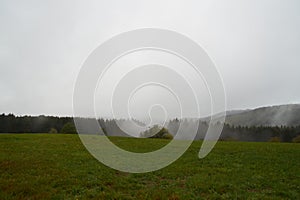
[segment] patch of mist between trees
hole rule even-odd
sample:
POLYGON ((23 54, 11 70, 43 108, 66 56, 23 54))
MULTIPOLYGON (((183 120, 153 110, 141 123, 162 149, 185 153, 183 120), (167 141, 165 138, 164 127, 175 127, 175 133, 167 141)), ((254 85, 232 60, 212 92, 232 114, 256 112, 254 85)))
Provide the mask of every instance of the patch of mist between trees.
MULTIPOLYGON (((285 142, 290 142, 300 134, 300 126, 241 126, 225 124, 221 133, 220 140, 227 140, 250 141, 263 142, 270 141, 271 138, 276 137, 280 138, 280 141, 285 142)), ((0 133, 47 133, 54 127, 59 133, 66 124, 74 122, 72 117, 59 117, 41 116, 35 117, 29 116, 17 117, 11 114, 9 115, 2 114, 0 117, 0 133)), ((143 123, 136 120, 116 119, 104 119, 82 118, 74 118, 77 128, 81 134, 92 134, 114 136, 133 137, 127 134, 118 127, 117 121, 122 121, 123 125, 126 125, 130 120, 130 124, 135 123, 139 123, 139 125, 143 125, 143 123)), ((166 128, 171 135, 175 136, 180 126, 185 133, 180 136, 175 139, 189 140, 193 139, 198 140, 202 140, 205 136, 210 122, 197 119, 172 119, 165 124, 164 128, 166 128), (190 133, 191 129, 191 123, 199 123, 198 129, 195 138, 192 137, 190 133)), ((280 110, 276 118, 287 115, 280 110)), ((151 128, 146 126, 147 130, 151 128)), ((274 115, 277 111, 273 113, 274 115)), ((294 119, 292 119, 291 124, 294 119)))

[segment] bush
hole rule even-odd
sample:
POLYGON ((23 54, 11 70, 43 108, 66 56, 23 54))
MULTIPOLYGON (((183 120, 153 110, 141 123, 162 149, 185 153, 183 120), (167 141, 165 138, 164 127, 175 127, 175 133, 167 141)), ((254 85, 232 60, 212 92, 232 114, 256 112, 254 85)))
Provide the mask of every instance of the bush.
POLYGON ((162 138, 165 139, 173 139, 173 135, 169 133, 165 133, 162 138))
POLYGON ((280 137, 273 137, 268 141, 271 142, 281 142, 281 141, 280 137))
POLYGON ((51 128, 48 133, 53 134, 59 133, 58 132, 55 128, 51 128))
POLYGON ((76 128, 74 124, 70 122, 69 122, 65 124, 62 128, 60 132, 63 133, 76 134, 77 133, 76 128))
POLYGON ((295 143, 300 143, 300 135, 296 136, 295 138, 293 138, 292 142, 295 143))
POLYGON ((156 125, 142 133, 141 134, 142 137, 155 138, 172 139, 173 139, 173 135, 169 133, 168 129, 167 129, 163 127, 162 128, 157 125, 156 125))

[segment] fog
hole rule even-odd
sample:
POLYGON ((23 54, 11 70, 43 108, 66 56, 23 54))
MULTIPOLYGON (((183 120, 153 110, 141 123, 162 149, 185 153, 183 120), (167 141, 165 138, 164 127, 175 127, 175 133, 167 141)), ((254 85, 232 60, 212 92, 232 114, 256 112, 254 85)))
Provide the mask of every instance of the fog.
MULTIPOLYGON (((300 61, 300 2, 296 0, 277 1, 271 0, 188 1, 88 1, 14 1, 2 0, 0 4, 0 23, 1 27, 0 36, 0 112, 19 114, 72 116, 72 95, 76 78, 83 63, 91 52, 99 45, 113 36, 129 30, 148 27, 167 29, 176 31, 189 37, 203 47, 214 62, 223 80, 226 92, 228 110, 250 108, 268 105, 295 103, 300 103, 299 65, 300 61)), ((133 98, 131 104, 133 117, 142 119, 147 123, 151 121, 149 117, 149 104, 163 104, 168 111, 168 118, 179 116, 178 106, 173 96, 149 88, 133 98)), ((156 57, 146 53, 125 58, 116 66, 148 63, 147 59, 156 57)), ((110 110, 100 98, 96 103, 96 114, 103 117, 112 117, 110 110)), ((201 99, 203 116, 209 114, 210 109, 207 92, 199 83, 199 89, 205 93, 201 99)), ((155 117, 161 117, 160 121, 166 120, 163 108, 154 107, 151 112, 155 117)), ((107 78, 111 81, 118 78, 117 70, 107 78)), ((179 69, 178 62, 173 60, 171 67, 179 69)), ((117 118, 126 117, 122 112, 117 112, 117 118)), ((110 92, 102 89, 102 95, 109 96, 110 92)), ((123 84, 119 90, 121 95, 127 84, 123 84)), ((191 107, 188 111, 192 112, 195 107, 191 107)), ((167 64, 169 59, 163 58, 167 64)), ((111 84, 103 84, 109 88, 111 84)))

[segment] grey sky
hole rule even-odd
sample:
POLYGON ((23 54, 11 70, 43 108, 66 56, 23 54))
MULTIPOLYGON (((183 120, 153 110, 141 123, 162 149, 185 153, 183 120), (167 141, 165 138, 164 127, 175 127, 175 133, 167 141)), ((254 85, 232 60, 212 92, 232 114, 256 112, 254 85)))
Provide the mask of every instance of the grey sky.
POLYGON ((90 53, 104 41, 117 34, 138 28, 153 27, 173 30, 186 35, 201 45, 215 62, 224 81, 227 97, 227 109, 249 108, 275 104, 300 103, 300 86, 299 82, 300 66, 300 0, 253 0, 243 1, 239 0, 199 1, 161 1, 157 0, 145 1, 34 1, 20 1, 0 0, 0 112, 22 114, 72 115, 72 94, 75 81, 81 65, 90 53))

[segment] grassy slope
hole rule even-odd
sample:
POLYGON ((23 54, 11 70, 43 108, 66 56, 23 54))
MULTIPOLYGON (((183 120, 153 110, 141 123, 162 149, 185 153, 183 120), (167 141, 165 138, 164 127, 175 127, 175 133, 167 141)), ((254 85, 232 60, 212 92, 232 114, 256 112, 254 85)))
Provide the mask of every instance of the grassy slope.
MULTIPOLYGON (((213 151, 205 159, 199 160, 197 156, 201 142, 195 142, 181 158, 166 168, 155 172, 143 174, 131 174, 119 172, 103 165, 93 158, 84 148, 77 135, 53 135, 45 134, 35 135, 31 134, 15 135, 2 134, 0 138, 0 199, 21 199, 25 198, 36 199, 96 199, 131 199, 135 198, 142 199, 222 199, 233 199, 238 198, 247 199, 300 199, 300 144, 219 142, 213 151)), ((149 151, 165 145, 167 141, 156 139, 143 139, 111 138, 115 143, 134 151, 149 151)))

